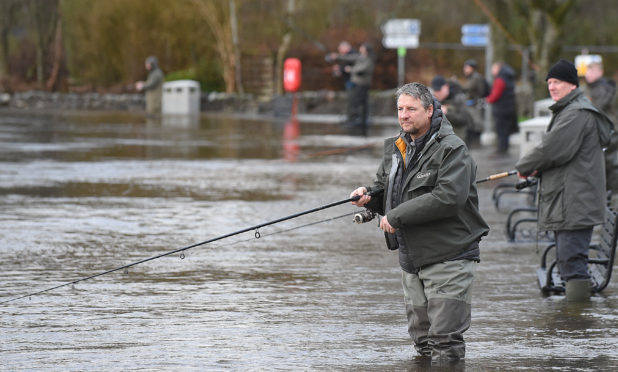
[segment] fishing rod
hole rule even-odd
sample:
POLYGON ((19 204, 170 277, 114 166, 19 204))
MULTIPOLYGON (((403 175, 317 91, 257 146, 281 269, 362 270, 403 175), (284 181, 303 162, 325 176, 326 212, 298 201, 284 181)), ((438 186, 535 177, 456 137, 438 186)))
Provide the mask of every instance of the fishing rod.
POLYGON ((505 178, 505 177, 517 174, 519 172, 516 170, 512 170, 510 171, 504 172, 491 175, 485 178, 474 181, 477 183, 481 183, 498 179, 505 178))
MULTIPOLYGON (((354 211, 356 212, 351 212, 321 220, 304 224, 266 234, 261 234, 260 238, 262 238, 292 231, 319 224, 332 221, 346 217, 353 216, 353 222, 356 222, 356 216, 364 211, 354 211)), ((232 246, 241 243, 250 241, 256 238, 251 236, 251 238, 240 240, 238 240, 228 244, 223 244, 212 247, 215 248, 226 246, 232 246)))
MULTIPOLYGON (((243 229, 217 237, 176 249, 154 256, 99 273, 75 280, 49 288, 6 300, 0 301, 0 304, 2 304, 37 295, 67 286, 108 274, 122 270, 126 270, 131 267, 150 261, 177 253, 181 253, 181 259, 184 259, 184 251, 203 245, 217 241, 247 232, 255 230, 254 237, 259 239, 262 235, 258 232, 260 228, 288 220, 343 204, 359 200, 361 196, 357 195, 346 199, 342 200, 280 218, 243 229)), ((377 189, 366 194, 372 196, 377 195, 384 190, 377 189)))

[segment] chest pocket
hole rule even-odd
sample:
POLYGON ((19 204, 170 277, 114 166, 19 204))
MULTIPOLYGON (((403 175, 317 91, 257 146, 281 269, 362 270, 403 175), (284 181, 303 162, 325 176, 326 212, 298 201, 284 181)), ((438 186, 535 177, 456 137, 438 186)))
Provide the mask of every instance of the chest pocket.
POLYGON ((410 181, 407 194, 409 200, 422 194, 429 193, 435 186, 437 179, 438 172, 437 169, 423 169, 413 175, 410 181))

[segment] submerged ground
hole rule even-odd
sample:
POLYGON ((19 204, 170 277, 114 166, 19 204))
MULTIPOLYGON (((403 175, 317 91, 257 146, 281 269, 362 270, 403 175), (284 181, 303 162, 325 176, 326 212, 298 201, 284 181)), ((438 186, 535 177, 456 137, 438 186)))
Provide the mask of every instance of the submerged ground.
MULTIPOLYGON (((199 247, 165 257, 113 273, 0 305, 0 355, 2 370, 378 370, 383 371, 422 370, 430 367, 416 360, 406 329, 397 254, 386 249, 375 221, 360 225, 351 222, 354 206, 347 204, 259 229, 259 240, 253 231, 199 247)), ((0 252, 2 259, 0 302, 12 299, 291 214, 347 198, 353 188, 371 181, 379 163, 382 139, 398 132, 396 124, 374 125, 368 138, 348 136, 335 124, 212 117, 157 120, 126 114, 92 114, 50 115, 6 113, 0 117, 0 252)), ((474 290, 472 326, 466 334, 467 356, 460 370, 612 370, 618 368, 618 285, 615 280, 586 306, 567 305, 560 296, 542 297, 536 283, 535 271, 544 242, 511 243, 504 238, 507 211, 526 202, 522 195, 508 195, 497 211, 491 199, 495 182, 480 185, 480 208, 492 229, 481 245, 482 255, 474 290)), ((508 157, 492 159, 490 147, 471 150, 478 164, 478 178, 513 168, 519 152, 515 146, 508 157)))

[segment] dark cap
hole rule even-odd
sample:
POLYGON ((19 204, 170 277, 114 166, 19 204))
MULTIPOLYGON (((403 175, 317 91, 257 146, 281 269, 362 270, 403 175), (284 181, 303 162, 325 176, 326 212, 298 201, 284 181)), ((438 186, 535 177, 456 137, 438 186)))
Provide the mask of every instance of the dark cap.
POLYGON ((446 81, 444 77, 440 75, 438 75, 434 77, 431 82, 431 88, 435 91, 439 90, 442 86, 446 84, 446 81))
POLYGON ((469 59, 464 62, 464 66, 468 65, 469 66, 474 67, 472 68, 477 69, 478 65, 477 66, 477 61, 474 59, 469 59))
POLYGON ((551 78, 553 78, 570 83, 576 86, 579 86, 579 81, 577 71, 574 64, 564 59, 561 59, 549 69, 547 76, 545 80, 546 81, 551 78))

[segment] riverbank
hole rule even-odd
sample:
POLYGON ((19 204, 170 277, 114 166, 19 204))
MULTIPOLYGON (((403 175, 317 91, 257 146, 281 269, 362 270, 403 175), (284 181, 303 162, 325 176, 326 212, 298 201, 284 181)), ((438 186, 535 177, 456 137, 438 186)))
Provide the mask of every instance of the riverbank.
MULTIPOLYGON (((144 94, 130 93, 115 94, 85 93, 65 93, 37 91, 28 91, 11 94, 5 93, 0 96, 0 107, 17 111, 23 110, 28 112, 37 111, 51 112, 58 111, 109 111, 143 113, 145 106, 144 94)), ((200 103, 200 112, 209 114, 244 115, 262 117, 288 117, 292 109, 293 98, 292 94, 288 94, 276 96, 269 100, 257 100, 253 95, 245 94, 229 94, 217 92, 202 92, 200 103)), ((332 122, 337 123, 342 122, 345 118, 346 97, 344 92, 326 91, 297 92, 297 111, 298 119, 302 121, 332 122)), ((395 102, 394 91, 376 91, 370 93, 370 110, 371 122, 378 123, 396 123, 394 112, 395 102)))

